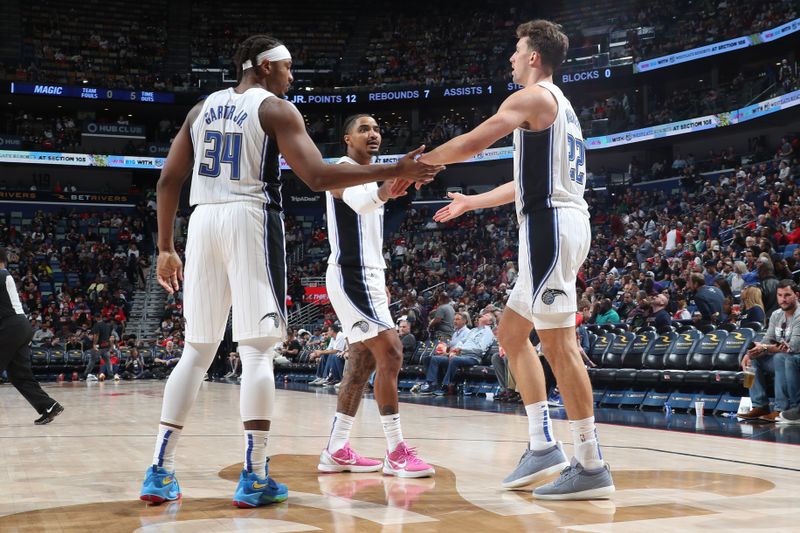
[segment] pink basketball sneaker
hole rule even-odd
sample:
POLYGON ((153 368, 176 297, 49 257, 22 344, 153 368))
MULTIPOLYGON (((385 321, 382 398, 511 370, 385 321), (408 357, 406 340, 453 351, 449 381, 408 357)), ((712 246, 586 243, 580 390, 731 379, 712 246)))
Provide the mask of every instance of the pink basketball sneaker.
POLYGON ((339 472, 352 472, 356 473, 371 472, 376 472, 380 470, 382 463, 379 461, 363 457, 356 453, 347 442, 343 448, 332 454, 326 449, 321 453, 318 468, 319 471, 332 473, 339 472))
POLYGON ((409 448, 404 441, 399 443, 394 451, 386 455, 383 465, 383 473, 403 478, 415 478, 431 476, 435 473, 434 468, 419 458, 416 454, 416 448, 409 448))

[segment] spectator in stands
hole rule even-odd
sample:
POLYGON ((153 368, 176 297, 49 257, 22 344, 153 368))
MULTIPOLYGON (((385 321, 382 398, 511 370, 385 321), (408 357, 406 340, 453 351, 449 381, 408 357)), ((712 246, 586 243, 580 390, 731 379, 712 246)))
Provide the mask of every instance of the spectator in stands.
MULTIPOLYGON (((285 364, 294 362, 298 359, 302 346, 300 341, 296 336, 293 329, 289 328, 287 331, 287 338, 277 350, 279 357, 284 358, 279 362, 285 364)), ((276 357, 276 362, 278 362, 276 357)))
POLYGON ((450 341, 446 344, 450 347, 456 346, 463 342, 466 337, 469 333, 470 329, 468 326, 471 321, 469 314, 464 311, 455 313, 453 321, 455 330, 450 341))
POLYGON ((451 302, 450 296, 446 292, 442 292, 438 299, 438 306, 429 324, 429 329, 434 339, 446 341, 450 340, 454 332, 454 323, 455 311, 451 302))
POLYGON ((652 313, 648 319, 648 323, 650 323, 655 327, 657 332, 662 332, 671 325, 672 320, 670 315, 666 308, 669 303, 669 297, 664 294, 657 294, 652 299, 652 313))
POLYGON ((597 315, 595 323, 599 325, 606 324, 615 324, 620 322, 620 318, 617 312, 613 307, 611 301, 607 298, 605 298, 596 304, 597 306, 597 315))
POLYGON ((122 379, 129 380, 134 380, 142 378, 146 371, 144 360, 142 355, 137 348, 132 348, 129 353, 127 359, 125 360, 121 375, 122 379))
POLYGON ((653 256, 654 252, 654 247, 651 241, 646 237, 644 233, 641 232, 637 234, 637 243, 636 256, 637 262, 640 267, 645 264, 647 259, 653 256))
MULTIPOLYGON (((491 361, 492 366, 500 391, 494 398, 494 401, 504 401, 516 393, 509 386, 509 379, 510 367, 508 364, 508 359, 503 348, 498 345, 498 350, 492 354, 491 361)), ((496 329, 494 333, 496 335, 496 329)))
POLYGON ((236 348, 233 348, 228 354, 228 373, 222 377, 227 379, 231 378, 235 378, 239 375, 240 369, 240 360, 238 352, 236 348))
POLYGON ((478 364, 495 341, 492 331, 495 326, 495 315, 490 312, 485 312, 479 317, 478 326, 472 329, 461 343, 452 347, 449 352, 448 357, 435 356, 431 358, 426 379, 426 384, 420 389, 421 393, 447 394, 451 395, 455 394, 455 386, 453 382, 457 371, 462 368, 467 368, 478 364), (439 368, 446 363, 447 369, 441 387, 437 388, 439 368))
POLYGON ((682 242, 682 236, 681 232, 684 225, 680 222, 670 224, 670 231, 666 235, 666 239, 664 249, 667 257, 671 257, 675 251, 682 242))
POLYGON ((415 354, 417 347, 417 341, 415 337, 411 332, 410 324, 408 320, 401 320, 398 325, 398 331, 403 349, 403 363, 408 364, 415 354))
POLYGON ((740 317, 740 323, 755 322, 764 325, 766 318, 762 296, 760 288, 756 286, 748 286, 743 289, 741 293, 741 298, 743 310, 740 317))
POLYGON ((759 287, 761 290, 766 316, 771 316, 774 311, 778 308, 777 289, 780 282, 775 275, 774 267, 772 263, 767 260, 760 262, 758 268, 758 273, 759 287))
POLYGON ((628 317, 629 313, 635 308, 635 304, 633 300, 633 296, 631 292, 625 291, 622 296, 622 300, 620 304, 616 309, 618 316, 621 321, 625 321, 628 317))
POLYGON ((767 331, 761 342, 756 342, 746 354, 741 363, 743 369, 752 365, 755 372, 755 379, 750 391, 752 408, 749 412, 739 415, 739 419, 748 420, 758 419, 773 423, 781 411, 800 406, 800 306, 798 306, 798 293, 800 289, 790 279, 779 282, 777 296, 780 307, 770 315, 767 331), (774 376, 774 409, 770 410, 768 394, 766 388, 766 379, 768 375, 774 376))
POLYGON ((719 320, 723 313, 724 294, 718 287, 706 285, 704 276, 696 271, 690 275, 687 281, 687 289, 694 294, 694 301, 697 308, 701 315, 702 324, 714 324, 719 320))
POLYGON ((740 261, 736 261, 733 266, 733 271, 727 278, 733 293, 740 293, 745 285, 745 281, 743 275, 747 273, 747 268, 744 262, 740 261))
POLYGON ((86 355, 87 360, 87 364, 84 371, 84 375, 87 382, 92 381, 102 381, 109 375, 113 376, 113 370, 111 360, 108 354, 108 349, 101 350, 99 345, 95 342, 86 355), (99 364, 98 375, 92 373, 94 367, 99 364))
POLYGON ((345 335, 341 330, 339 324, 334 323, 329 325, 325 335, 328 340, 327 348, 313 351, 310 355, 310 361, 319 361, 317 371, 317 378, 308 384, 312 386, 320 386, 331 385, 341 380, 342 372, 344 368, 344 355, 347 348, 347 340, 345 335), (336 375, 338 375, 338 380, 334 380, 336 375))
POLYGON ((642 326, 646 325, 648 319, 652 312, 652 304, 646 291, 642 290, 637 292, 636 307, 628 313, 628 316, 625 322, 633 329, 637 329, 642 326))
POLYGON ((691 319, 691 314, 687 308, 687 301, 685 296, 681 294, 677 298, 677 310, 673 313, 672 318, 674 320, 687 320, 691 319))
POLYGON ((174 341, 168 341, 165 347, 165 351, 155 357, 152 372, 157 379, 163 379, 167 377, 180 359, 182 354, 182 350, 175 346, 174 341))

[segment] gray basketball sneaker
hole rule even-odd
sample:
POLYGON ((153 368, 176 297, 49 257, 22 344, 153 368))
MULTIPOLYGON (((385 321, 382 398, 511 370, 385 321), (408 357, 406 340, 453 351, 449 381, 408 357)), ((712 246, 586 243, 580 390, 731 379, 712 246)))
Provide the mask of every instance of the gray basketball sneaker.
POLYGON ((587 470, 573 457, 571 464, 563 470, 559 478, 533 490, 534 498, 546 500, 577 500, 606 499, 615 492, 615 488, 608 464, 603 467, 595 470, 587 470))
POLYGON ((560 472, 570 465, 563 451, 561 442, 557 442, 553 447, 539 451, 534 451, 529 448, 523 453, 515 470, 503 480, 502 485, 505 488, 517 488, 525 486, 544 478, 560 472))

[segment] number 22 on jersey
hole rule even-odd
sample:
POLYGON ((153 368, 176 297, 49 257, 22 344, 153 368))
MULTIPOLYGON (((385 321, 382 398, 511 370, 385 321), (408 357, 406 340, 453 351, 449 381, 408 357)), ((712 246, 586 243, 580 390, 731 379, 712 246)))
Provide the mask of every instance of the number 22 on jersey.
POLYGON ((583 139, 575 138, 572 134, 567 134, 567 138, 569 146, 569 151, 568 155, 569 163, 569 173, 570 179, 580 185, 584 185, 586 164, 585 157, 586 148, 583 139))

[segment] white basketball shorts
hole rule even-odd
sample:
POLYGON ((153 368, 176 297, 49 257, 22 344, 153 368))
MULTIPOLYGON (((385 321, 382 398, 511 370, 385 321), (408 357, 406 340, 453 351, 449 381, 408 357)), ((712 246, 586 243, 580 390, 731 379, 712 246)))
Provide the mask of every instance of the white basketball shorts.
POLYGON ((519 228, 519 276, 507 303, 508 307, 533 323, 536 329, 556 329, 575 325, 575 315, 577 311, 576 280, 578 272, 588 255, 591 241, 591 233, 589 219, 577 209, 554 208, 533 212, 524 216, 519 228))
POLYGON ((375 268, 352 267, 329 264, 326 273, 326 287, 329 299, 342 326, 342 330, 351 344, 374 338, 382 331, 394 328, 393 320, 389 309, 384 270, 375 268))
POLYGON ((200 343, 214 343, 222 340, 230 308, 233 307, 233 340, 237 341, 254 338, 273 337, 286 338, 286 271, 283 214, 256 202, 232 202, 228 203, 198 205, 189 220, 184 277, 184 313, 186 324, 186 341, 200 343))

